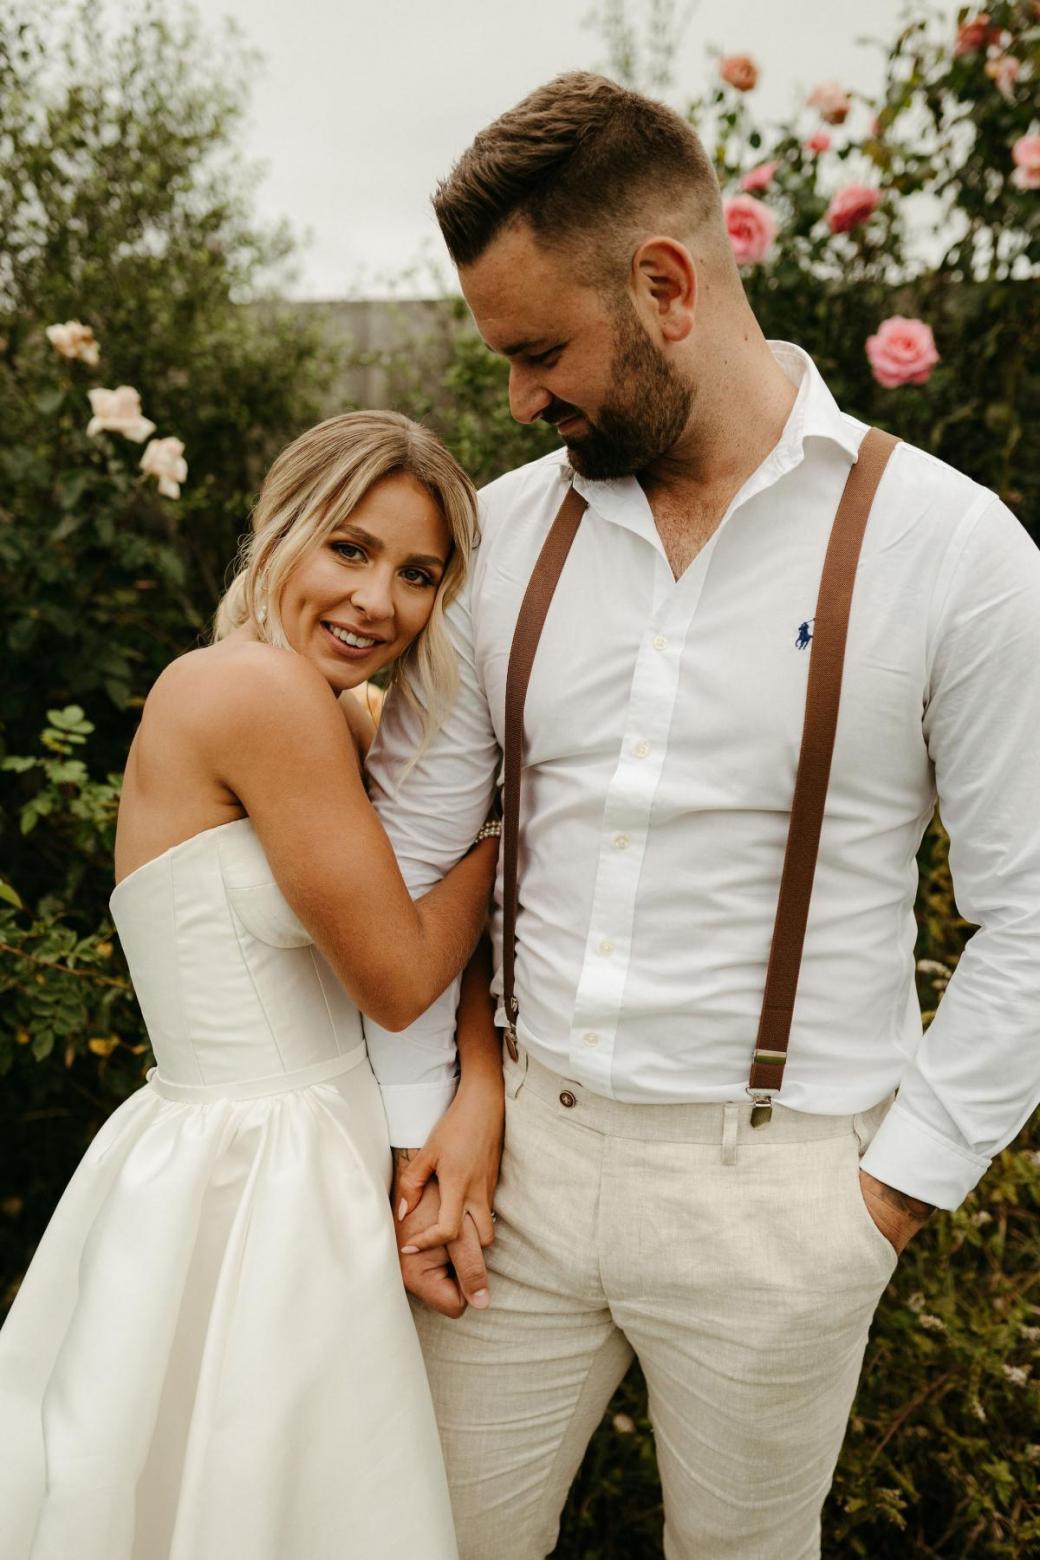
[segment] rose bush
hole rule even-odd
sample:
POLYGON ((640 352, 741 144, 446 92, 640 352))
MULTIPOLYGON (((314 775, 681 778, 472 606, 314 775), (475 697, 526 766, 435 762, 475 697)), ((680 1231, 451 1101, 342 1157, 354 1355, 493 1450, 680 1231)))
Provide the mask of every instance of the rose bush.
POLYGON ((212 35, 192 12, 140 0, 123 17, 83 0, 57 0, 48 7, 0 7, 0 502, 0 1072, 0 1311, 72 1168, 109 1110, 142 1080, 148 1048, 107 912, 117 783, 144 695, 159 669, 203 633, 262 473, 275 451, 318 416, 317 391, 333 358, 316 328, 267 297, 289 253, 283 233, 260 230, 249 212, 245 166, 235 143, 244 104, 241 43, 212 35))

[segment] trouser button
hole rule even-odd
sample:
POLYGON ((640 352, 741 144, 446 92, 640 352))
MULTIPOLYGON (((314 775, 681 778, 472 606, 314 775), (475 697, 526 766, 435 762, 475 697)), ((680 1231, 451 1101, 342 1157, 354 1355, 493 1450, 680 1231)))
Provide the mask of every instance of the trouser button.
POLYGON ((566 1090, 561 1093, 559 1097, 561 1105, 569 1109, 576 1105, 576 1098, 572 1092, 566 1090))

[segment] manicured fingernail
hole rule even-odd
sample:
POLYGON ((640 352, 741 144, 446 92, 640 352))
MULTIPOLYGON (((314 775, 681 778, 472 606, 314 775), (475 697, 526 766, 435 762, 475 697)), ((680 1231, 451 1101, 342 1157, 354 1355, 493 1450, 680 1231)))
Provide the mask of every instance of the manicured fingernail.
POLYGON ((417 1254, 419 1250, 418 1246, 410 1245, 399 1248, 401 1254, 406 1255, 417 1254))
POLYGON ((407 1200, 403 1197, 399 1203, 397 1211, 397 1218, 399 1222, 404 1219, 408 1207, 407 1200))
POLYGON ((478 1309, 482 1309, 487 1308, 489 1301, 489 1293, 487 1289, 481 1289, 473 1294, 471 1298, 471 1302, 474 1307, 478 1309))

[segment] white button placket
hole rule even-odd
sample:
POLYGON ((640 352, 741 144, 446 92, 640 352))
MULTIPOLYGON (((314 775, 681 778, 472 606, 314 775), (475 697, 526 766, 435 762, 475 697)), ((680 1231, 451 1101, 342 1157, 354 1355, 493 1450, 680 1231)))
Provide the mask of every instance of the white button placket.
POLYGON ((571 1076, 602 1094, 612 1098, 612 1062, 629 966, 633 919, 654 800, 662 773, 677 694, 683 646, 701 594, 707 568, 692 568, 677 587, 662 557, 662 573, 657 582, 654 617, 648 622, 636 659, 619 759, 606 796, 588 937, 576 994, 569 1048, 571 1076))

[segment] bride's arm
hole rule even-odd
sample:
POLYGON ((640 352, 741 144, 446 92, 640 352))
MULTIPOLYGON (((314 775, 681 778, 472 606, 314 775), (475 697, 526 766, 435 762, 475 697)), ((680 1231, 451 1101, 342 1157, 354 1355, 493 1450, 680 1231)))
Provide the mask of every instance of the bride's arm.
POLYGON ((435 1221, 418 1236, 418 1225, 409 1225, 406 1244, 422 1250, 459 1238, 467 1212, 472 1218, 482 1246, 494 1241, 492 1211, 501 1155, 504 1109, 500 1038, 494 1022, 495 1006, 490 994, 492 959, 490 938, 484 933, 463 975, 456 1030, 460 1077, 455 1098, 420 1150, 395 1149, 394 1206, 400 1221, 413 1211, 429 1178, 436 1176, 441 1200, 435 1221))
POLYGON ((304 658, 263 645, 244 647, 209 677, 205 706, 198 713, 207 766, 239 799, 255 827, 279 886, 359 1007, 387 1029, 403 1029, 424 1011, 465 965, 483 927, 497 859, 497 841, 477 845, 427 894, 413 902, 400 873, 392 848, 365 793, 355 744, 329 685, 304 658))

